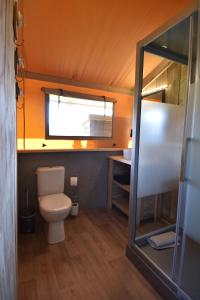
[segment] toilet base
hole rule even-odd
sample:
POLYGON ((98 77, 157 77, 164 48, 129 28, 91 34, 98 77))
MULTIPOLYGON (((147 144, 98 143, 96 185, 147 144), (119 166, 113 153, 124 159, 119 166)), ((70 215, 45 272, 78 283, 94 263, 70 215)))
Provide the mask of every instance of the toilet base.
POLYGON ((65 239, 64 223, 63 219, 62 221, 54 222, 52 222, 48 223, 47 239, 49 244, 53 244, 64 241, 65 239))

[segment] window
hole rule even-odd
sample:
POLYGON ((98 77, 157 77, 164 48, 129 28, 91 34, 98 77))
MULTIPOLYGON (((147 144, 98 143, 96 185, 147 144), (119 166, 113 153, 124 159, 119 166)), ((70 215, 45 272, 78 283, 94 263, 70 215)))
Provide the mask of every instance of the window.
POLYGON ((112 138, 114 109, 114 100, 109 98, 94 96, 83 94, 69 92, 61 90, 52 90, 42 88, 45 93, 46 101, 46 138, 49 139, 106 139, 112 138))

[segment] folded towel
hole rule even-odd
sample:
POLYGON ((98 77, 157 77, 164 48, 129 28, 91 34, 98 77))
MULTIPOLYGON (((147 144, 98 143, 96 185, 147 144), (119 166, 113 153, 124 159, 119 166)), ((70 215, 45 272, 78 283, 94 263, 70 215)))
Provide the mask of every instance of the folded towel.
POLYGON ((153 236, 148 239, 148 244, 149 242, 150 246, 156 249, 161 249, 170 248, 175 246, 176 234, 177 233, 170 231, 172 232, 168 232, 153 236))

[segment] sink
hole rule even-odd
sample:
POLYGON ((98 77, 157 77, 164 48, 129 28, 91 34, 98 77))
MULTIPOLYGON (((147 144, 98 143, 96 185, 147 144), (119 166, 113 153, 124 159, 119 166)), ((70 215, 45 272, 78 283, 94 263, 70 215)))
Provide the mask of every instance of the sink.
POLYGON ((126 160, 130 161, 131 159, 132 149, 130 148, 126 149, 123 150, 123 155, 126 160))

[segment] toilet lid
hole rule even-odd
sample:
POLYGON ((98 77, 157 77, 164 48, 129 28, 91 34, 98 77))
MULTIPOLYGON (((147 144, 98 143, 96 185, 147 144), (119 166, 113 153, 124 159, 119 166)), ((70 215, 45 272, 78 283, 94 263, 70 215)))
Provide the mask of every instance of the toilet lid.
POLYGON ((71 200, 69 197, 62 193, 58 194, 54 194, 42 196, 39 198, 40 204, 40 208, 46 211, 51 212, 56 212, 61 210, 70 208, 72 204, 71 200))

